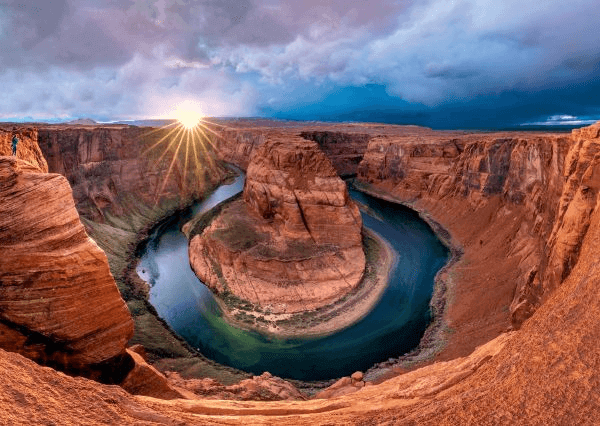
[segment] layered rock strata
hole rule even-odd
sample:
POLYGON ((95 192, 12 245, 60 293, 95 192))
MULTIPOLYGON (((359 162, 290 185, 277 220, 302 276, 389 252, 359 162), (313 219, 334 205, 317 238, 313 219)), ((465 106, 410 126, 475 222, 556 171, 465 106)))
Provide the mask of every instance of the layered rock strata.
POLYGON ((49 171, 65 175, 72 187, 78 210, 83 216, 96 222, 106 222, 108 217, 127 216, 140 211, 145 206, 161 206, 180 207, 203 195, 209 187, 219 181, 226 173, 225 169, 214 161, 207 151, 211 147, 207 139, 185 134, 181 129, 157 129, 118 125, 93 126, 50 126, 39 129, 39 144, 48 162, 49 171))
POLYGON ((442 276, 451 286, 450 298, 451 306, 447 316, 449 330, 453 329, 452 346, 447 353, 448 357, 468 353, 473 344, 482 344, 502 331, 502 325, 517 328, 538 309, 549 295, 568 275, 578 258, 582 239, 589 226, 591 214, 597 203, 598 124, 575 132, 571 135, 529 134, 475 134, 452 138, 439 137, 422 141, 406 138, 380 138, 372 140, 359 169, 359 182, 366 184, 366 188, 412 206, 451 231, 454 241, 464 249, 463 257, 448 275, 442 276))
POLYGON ((12 140, 15 135, 19 141, 17 145, 17 153, 16 157, 27 162, 43 171, 48 171, 48 165, 44 156, 37 142, 38 138, 38 129, 31 127, 16 126, 8 125, 0 126, 0 156, 12 156, 12 140))
POLYGON ((87 235, 79 219, 68 182, 63 176, 46 173, 31 162, 3 155, 0 159, 0 272, 0 344, 3 348, 21 353, 32 359, 70 371, 94 374, 91 370, 97 369, 99 375, 106 369, 111 370, 111 360, 118 364, 125 351, 125 346, 133 332, 133 324, 126 306, 120 296, 109 269, 106 256, 87 235))
POLYGON ((226 161, 237 165, 245 171, 248 166, 252 151, 268 138, 292 138, 299 137, 317 142, 320 148, 327 156, 340 176, 352 176, 357 174, 358 166, 367 148, 369 140, 377 137, 400 136, 405 137, 409 136, 419 140, 430 137, 435 137, 441 133, 460 135, 464 132, 435 132, 430 129, 416 126, 403 126, 361 123, 304 123, 253 119, 232 119, 210 123, 212 144, 220 157, 226 161))
MULTIPOLYGON (((565 164, 572 165, 561 170, 565 184, 556 208, 555 222, 551 224, 547 243, 553 253, 546 258, 568 259, 568 262, 547 261, 549 265, 567 265, 566 271, 553 276, 567 276, 542 293, 540 305, 518 330, 498 336, 467 356, 430 365, 372 386, 364 386, 351 394, 333 398, 299 402, 250 402, 210 400, 184 401, 168 401, 147 397, 134 397, 117 387, 104 385, 81 378, 68 377, 51 369, 42 367, 16 354, 0 351, 0 420, 7 424, 85 424, 96 423, 139 424, 143 423, 174 424, 273 424, 292 425, 345 424, 436 425, 527 424, 536 425, 559 424, 593 424, 600 415, 599 384, 600 321, 600 294, 597 290, 600 272, 597 254, 600 249, 600 211, 597 207, 596 177, 597 163, 594 147, 598 142, 597 125, 573 134, 565 149, 565 164), (564 257, 560 253, 574 253, 564 257)), ((483 257, 470 259, 484 262, 489 257, 485 266, 491 269, 500 257, 491 255, 501 246, 491 246, 489 241, 501 228, 492 222, 482 225, 485 219, 496 220, 502 217, 490 208, 501 196, 497 194, 479 200, 486 208, 475 209, 469 200, 460 200, 457 194, 453 203, 449 198, 437 200, 441 207, 431 212, 434 217, 458 227, 449 229, 455 237, 465 236, 463 261, 477 246, 483 257), (457 225, 470 218, 480 235, 470 235, 457 225), (454 209, 443 217, 444 207, 454 209), (460 215, 453 222, 450 218, 451 213, 460 215)), ((507 228, 510 221, 519 222, 518 209, 505 201, 501 206, 508 219, 500 223, 507 228)), ((454 269, 458 275, 465 276, 467 267, 477 269, 477 264, 459 265, 454 269)), ((483 280, 482 285, 493 291, 495 282, 483 280)), ((371 187, 384 191, 384 183, 380 182, 371 187)))
POLYGON ((201 234, 192 237, 190 243, 190 262, 197 275, 214 291, 222 296, 231 295, 258 306, 271 313, 295 313, 313 310, 331 304, 354 289, 360 282, 365 266, 361 234, 362 222, 358 208, 350 199, 345 183, 339 178, 331 164, 314 142, 297 138, 267 139, 255 149, 248 167, 243 199, 230 204, 201 234))

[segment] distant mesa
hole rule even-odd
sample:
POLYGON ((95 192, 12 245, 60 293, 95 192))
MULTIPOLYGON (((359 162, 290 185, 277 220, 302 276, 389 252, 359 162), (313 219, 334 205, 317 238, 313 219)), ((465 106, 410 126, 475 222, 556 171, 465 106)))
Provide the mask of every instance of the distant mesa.
POLYGON ((97 122, 92 119, 88 118, 80 118, 78 119, 66 122, 63 124, 70 125, 93 125, 98 124, 97 122))

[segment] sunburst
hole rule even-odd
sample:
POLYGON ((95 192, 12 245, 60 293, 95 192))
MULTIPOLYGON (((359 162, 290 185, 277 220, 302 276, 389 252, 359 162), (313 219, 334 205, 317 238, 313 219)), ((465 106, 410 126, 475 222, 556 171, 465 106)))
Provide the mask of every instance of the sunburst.
POLYGON ((154 169, 165 169, 159 165, 165 160, 170 162, 167 171, 163 176, 162 182, 158 187, 155 196, 155 203, 158 203, 172 173, 176 172, 182 176, 181 183, 188 185, 187 176, 191 173, 192 182, 199 183, 198 180, 203 178, 206 172, 212 172, 215 168, 215 161, 211 151, 215 148, 211 135, 221 139, 216 123, 209 122, 199 108, 192 106, 188 103, 183 103, 174 109, 171 115, 174 121, 162 127, 145 134, 142 138, 147 137, 152 133, 168 131, 159 140, 143 151, 144 155, 154 152, 154 169))
POLYGON ((190 130, 198 126, 201 122, 203 118, 203 114, 200 111, 191 109, 184 108, 180 108, 175 111, 175 116, 179 123, 184 127, 189 130, 190 130))

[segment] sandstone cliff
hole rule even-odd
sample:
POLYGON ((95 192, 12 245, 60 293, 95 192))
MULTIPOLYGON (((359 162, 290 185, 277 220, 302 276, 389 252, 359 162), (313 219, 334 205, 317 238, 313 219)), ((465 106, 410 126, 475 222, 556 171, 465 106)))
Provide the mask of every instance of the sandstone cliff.
MULTIPOLYGON (((494 165, 495 152, 504 151, 487 142, 470 141, 484 145, 472 152, 483 152, 477 170, 500 170, 500 172, 477 171, 465 156, 463 166, 468 173, 457 176, 453 165, 446 169, 451 181, 469 182, 468 184, 456 184, 461 191, 442 192, 447 196, 437 198, 425 183, 419 191, 412 190, 432 175, 432 181, 441 180, 444 173, 426 173, 430 166, 421 162, 423 175, 406 173, 415 177, 408 190, 393 189, 404 180, 400 177, 394 186, 371 173, 371 188, 386 196, 406 197, 418 208, 427 208, 431 216, 444 224, 466 251, 460 261, 447 274, 455 273, 454 294, 448 294, 456 302, 478 311, 478 303, 488 309, 490 299, 501 294, 506 308, 513 298, 516 281, 512 283, 513 291, 499 292, 496 276, 507 268, 500 254, 510 252, 517 272, 527 258, 522 253, 534 253, 531 248, 539 243, 547 247, 539 265, 548 264, 531 276, 531 283, 551 272, 556 282, 540 280, 543 287, 538 291, 539 306, 519 330, 503 334, 486 343, 468 356, 427 366, 373 386, 365 386, 355 393, 329 400, 321 399, 303 402, 165 401, 149 397, 133 397, 115 386, 106 386, 82 378, 71 378, 48 368, 44 368, 16 354, 0 351, 0 423, 15 424, 82 424, 83 423, 158 424, 423 424, 423 425, 548 424, 594 424, 600 415, 600 400, 598 398, 600 361, 600 293, 596 290, 600 279, 600 264, 595 260, 600 249, 600 210, 597 208, 597 159, 598 125, 574 133, 571 138, 560 136, 511 135, 526 142, 510 147, 510 171, 538 170, 523 175, 530 184, 507 186, 513 175, 494 165), (545 188, 561 194, 552 206, 543 206, 545 188), (459 286, 463 279, 482 275, 475 286, 459 286), (519 202, 519 188, 534 188, 519 202), (502 186, 493 183, 498 177, 507 176, 502 186), (536 216, 523 221, 524 213, 535 212, 536 216), (560 189, 554 184, 562 179, 566 183, 560 189), (535 183, 541 179, 546 184, 541 186, 535 183), (540 159, 542 167, 533 167, 540 159), (533 224, 531 234, 525 232, 533 224)), ((9 163, 30 170, 32 166, 10 159, 9 163)), ((498 134, 472 137, 477 139, 499 139, 498 134)), ((439 155, 426 161, 435 164, 439 155)), ((365 169, 363 179, 370 175, 365 169)), ((8 220, 3 213, 0 220, 8 220)))
POLYGON ((341 397, 298 402, 216 401, 208 400, 186 401, 167 401, 144 397, 132 397, 116 387, 103 385, 83 379, 67 377, 50 369, 42 368, 19 356, 0 351, 0 368, 3 378, 0 388, 0 420, 15 425, 54 423, 64 424, 99 423, 138 424, 150 423, 204 425, 208 424, 355 425, 510 425, 519 424, 538 425, 563 424, 594 425, 600 413, 598 368, 600 298, 596 283, 600 278, 600 265, 595 261, 600 241, 600 214, 596 209, 592 214, 588 231, 582 243, 580 258, 569 276, 519 330, 499 336, 466 357, 433 364, 341 397))
POLYGON ((317 142, 320 148, 327 156, 340 176, 349 176, 356 175, 358 166, 366 150, 370 139, 384 135, 425 135, 433 132, 429 129, 413 126, 401 126, 370 124, 306 123, 279 121, 235 119, 210 124, 211 130, 211 139, 218 155, 227 162, 233 163, 246 170, 253 150, 261 144, 268 138, 287 137, 292 138, 299 137, 317 142))
POLYGON ((87 235, 79 219, 67 180, 58 174, 49 174, 27 161, 4 156, 0 158, 0 270, 0 345, 4 348, 21 353, 40 362, 71 371, 96 374, 90 371, 96 369, 102 374, 102 363, 121 362, 115 358, 124 354, 125 346, 133 332, 133 323, 109 270, 106 256, 87 235))
POLYGON ((269 139, 254 149, 247 173, 243 199, 228 205, 201 235, 193 236, 190 242, 190 262, 197 275, 215 292, 230 294, 259 306, 272 313, 293 313, 312 310, 331 304, 355 288, 361 280, 365 264, 361 235, 362 221, 357 206, 350 200, 345 184, 337 175, 331 164, 314 142, 288 137, 281 139, 269 139))
POLYGON ((17 155, 16 157, 27 162, 43 171, 48 172, 48 166, 45 158, 43 155, 37 142, 38 138, 38 131, 36 128, 20 126, 4 125, 0 127, 0 156, 12 156, 12 139, 15 134, 19 140, 17 147, 17 155))
MULTIPOLYGON (((48 161, 50 171, 63 174, 72 186, 75 203, 87 232, 106 254, 115 281, 133 317, 135 328, 130 344, 143 344, 151 362, 161 361, 161 368, 185 372, 187 376, 206 376, 218 378, 228 384, 246 378, 248 374, 224 367, 202 357, 173 334, 158 317, 148 301, 149 285, 141 280, 136 273, 136 250, 139 244, 159 221, 176 213, 205 195, 232 172, 220 162, 214 160, 206 141, 195 137, 189 137, 179 128, 143 128, 121 125, 68 126, 50 125, 39 129, 39 144, 48 161)), ((140 388, 135 384, 132 390, 140 388)))
POLYGON ((48 162, 48 167, 51 172, 63 174, 70 182, 79 212, 85 217, 96 222, 107 221, 107 216, 127 216, 139 212, 145 206, 172 207, 182 206, 203 195, 208 188, 218 182, 225 174, 223 167, 214 163, 211 156, 206 154, 208 142, 196 137, 192 138, 176 129, 156 129, 114 125, 93 127, 51 126, 39 129, 39 144, 48 162))
POLYGON ((597 201, 598 124, 567 135, 533 134, 477 134, 448 138, 443 135, 423 141, 406 138, 379 138, 371 141, 359 170, 359 180, 367 187, 409 204, 449 230, 457 243, 464 249, 463 257, 445 278, 451 283, 450 302, 459 301, 471 310, 453 304, 447 314, 447 326, 454 332, 448 354, 466 354, 473 344, 481 344, 502 331, 503 316, 509 312, 512 327, 519 327, 567 276, 578 258, 580 248, 597 201))

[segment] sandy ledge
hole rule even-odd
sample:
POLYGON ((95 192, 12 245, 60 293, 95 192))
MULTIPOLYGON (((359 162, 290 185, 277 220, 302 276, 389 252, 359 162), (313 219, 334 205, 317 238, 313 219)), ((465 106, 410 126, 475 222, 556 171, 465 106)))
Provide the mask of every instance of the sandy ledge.
POLYGON ((350 326, 361 320, 377 305, 389 283, 390 274, 397 261, 397 254, 391 245, 379 234, 363 227, 363 245, 365 249, 367 261, 363 277, 359 285, 351 292, 334 304, 313 311, 309 311, 297 314, 267 314, 263 311, 253 310, 242 310, 233 305, 227 304, 217 296, 214 296, 221 309, 226 322, 235 327, 247 330, 253 330, 280 338, 307 337, 317 337, 332 334, 350 326))

